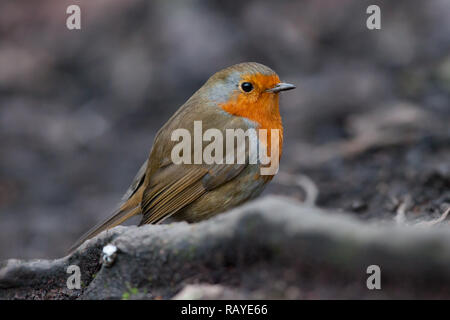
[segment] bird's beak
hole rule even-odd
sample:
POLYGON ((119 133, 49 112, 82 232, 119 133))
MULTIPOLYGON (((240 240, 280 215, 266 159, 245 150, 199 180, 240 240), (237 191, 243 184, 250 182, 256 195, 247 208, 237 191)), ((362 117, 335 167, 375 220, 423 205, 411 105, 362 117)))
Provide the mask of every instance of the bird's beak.
POLYGON ((296 87, 295 85, 287 83, 281 83, 283 82, 279 83, 274 87, 270 89, 267 89, 266 92, 268 92, 277 93, 281 91, 285 91, 293 89, 297 88, 296 87))

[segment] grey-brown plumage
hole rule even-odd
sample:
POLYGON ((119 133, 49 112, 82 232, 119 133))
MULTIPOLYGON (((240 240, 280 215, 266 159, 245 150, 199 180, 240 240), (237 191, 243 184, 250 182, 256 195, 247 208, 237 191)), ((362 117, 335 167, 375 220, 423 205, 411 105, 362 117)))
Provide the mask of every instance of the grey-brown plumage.
MULTIPOLYGON (((171 159, 172 148, 179 142, 171 140, 172 131, 181 128, 193 132, 194 121, 202 121, 203 132, 211 128, 220 129, 225 138, 225 129, 257 129, 262 125, 253 119, 226 111, 223 105, 240 98, 255 101, 269 101, 272 105, 263 107, 269 109, 268 117, 279 117, 278 106, 278 94, 265 91, 278 84, 279 78, 270 68, 256 63, 242 63, 220 71, 211 77, 167 122, 157 133, 149 158, 142 166, 124 197, 118 210, 109 218, 87 232, 71 249, 78 247, 81 243, 105 230, 113 227, 137 214, 142 214, 140 225, 151 223, 159 223, 170 217, 191 222, 198 221, 224 211, 260 194, 265 184, 271 180, 272 176, 260 176, 259 171, 259 164, 248 164, 248 146, 245 164, 226 164, 224 159, 222 164, 174 164, 171 159), (253 82, 255 88, 252 96, 248 95, 240 90, 240 83, 246 79, 253 82), (270 83, 270 88, 265 88, 267 80, 273 78, 276 83, 270 83), (261 77, 265 82, 259 83, 257 77, 261 77)), ((191 158, 194 159, 194 147, 191 146, 191 158)), ((275 120, 281 127, 281 118, 275 120)), ((210 143, 203 141, 203 148, 210 143)), ((245 107, 250 109, 253 104, 245 107)), ((224 158, 226 153, 224 148, 224 158)))

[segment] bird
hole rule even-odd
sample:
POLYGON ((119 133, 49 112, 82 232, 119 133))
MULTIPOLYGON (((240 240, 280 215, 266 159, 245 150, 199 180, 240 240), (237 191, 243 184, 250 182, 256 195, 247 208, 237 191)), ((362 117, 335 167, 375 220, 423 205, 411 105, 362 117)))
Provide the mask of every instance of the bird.
MULTIPOLYGON (((158 224, 170 217, 176 221, 198 222, 228 210, 258 196, 272 179, 274 174, 261 175, 262 162, 253 163, 249 162, 249 146, 245 147, 245 161, 236 163, 224 161, 215 163, 174 163, 172 151, 176 143, 171 136, 175 129, 185 129, 192 134, 195 121, 201 121, 203 131, 213 128, 223 133, 228 129, 257 130, 266 129, 268 133, 263 145, 268 156, 273 149, 281 158, 283 139, 283 127, 279 107, 279 92, 297 88, 292 84, 281 82, 279 76, 270 68, 257 62, 244 62, 222 69, 210 77, 173 115, 156 134, 149 156, 139 170, 116 210, 109 217, 86 232, 68 251, 72 252, 87 240, 122 223, 135 215, 142 215, 139 226, 147 224, 158 224), (278 133, 277 149, 273 148, 271 134, 275 129, 278 133)), ((207 142, 202 141, 202 146, 207 142)))

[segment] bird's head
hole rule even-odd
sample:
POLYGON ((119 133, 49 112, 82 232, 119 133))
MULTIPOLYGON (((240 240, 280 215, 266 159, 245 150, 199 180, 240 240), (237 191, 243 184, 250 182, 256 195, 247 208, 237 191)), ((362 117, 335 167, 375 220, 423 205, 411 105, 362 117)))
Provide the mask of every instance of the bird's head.
POLYGON ((279 113, 279 92, 294 89, 295 85, 281 82, 279 77, 273 70, 266 66, 255 62, 237 64, 222 70, 213 75, 205 84, 202 88, 202 95, 210 101, 218 105, 225 111, 230 114, 247 118, 258 123, 261 128, 268 128, 279 127, 272 122, 279 122, 281 126, 281 119, 279 113))

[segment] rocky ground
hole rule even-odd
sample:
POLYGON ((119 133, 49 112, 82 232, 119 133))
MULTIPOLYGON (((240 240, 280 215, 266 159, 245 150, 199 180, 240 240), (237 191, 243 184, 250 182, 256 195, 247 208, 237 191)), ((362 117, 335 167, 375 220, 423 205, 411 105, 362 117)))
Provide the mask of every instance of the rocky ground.
POLYGON ((74 253, 61 259, 28 261, 11 260, 2 264, 0 271, 0 298, 7 299, 193 299, 241 298, 253 299, 382 298, 450 298, 450 234, 448 228, 389 226, 377 226, 357 221, 347 215, 329 212, 303 205, 287 198, 273 196, 256 201, 210 220, 198 224, 176 223, 164 225, 138 227, 119 227, 87 242, 74 253), (66 271, 71 264, 80 267, 82 277, 81 290, 69 290, 66 283, 70 275, 66 271), (367 289, 368 268, 371 264, 379 266, 381 271, 380 290, 367 289), (117 250, 114 255, 101 255, 105 245, 113 245, 117 250))

